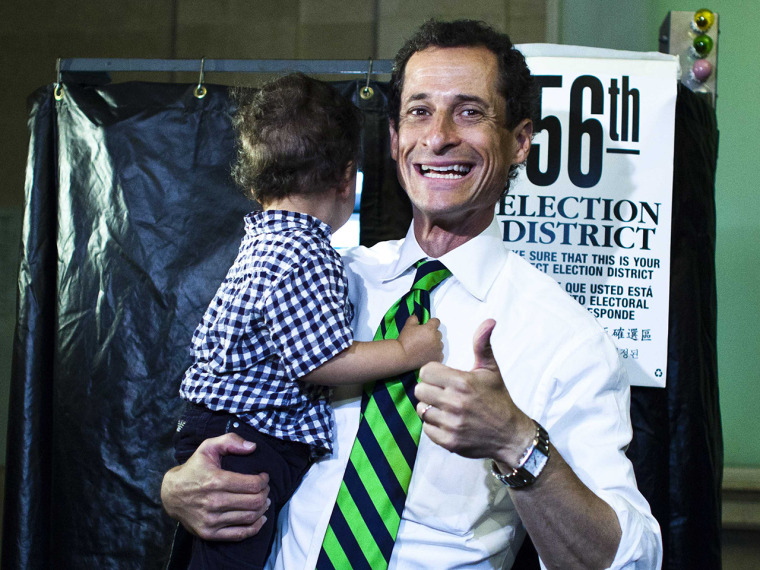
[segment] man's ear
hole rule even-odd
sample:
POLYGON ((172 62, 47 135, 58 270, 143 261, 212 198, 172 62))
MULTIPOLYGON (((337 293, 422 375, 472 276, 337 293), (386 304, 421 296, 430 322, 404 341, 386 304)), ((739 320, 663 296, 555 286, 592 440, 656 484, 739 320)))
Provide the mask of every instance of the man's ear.
POLYGON ((389 121, 390 146, 390 150, 391 156, 394 161, 398 161, 398 134, 396 129, 394 126, 393 121, 389 121))
POLYGON ((513 164, 521 164, 526 161, 531 147, 533 131, 533 125, 531 119, 525 119, 515 127, 512 132, 516 142, 516 146, 513 164))

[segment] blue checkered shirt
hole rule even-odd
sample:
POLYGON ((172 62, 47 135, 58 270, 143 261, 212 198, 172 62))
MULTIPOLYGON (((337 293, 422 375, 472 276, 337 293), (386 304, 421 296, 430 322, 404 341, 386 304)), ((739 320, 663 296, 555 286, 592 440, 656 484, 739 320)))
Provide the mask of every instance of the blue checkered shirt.
POLYGON ((246 232, 237 257, 194 333, 192 345, 194 361, 183 377, 180 394, 183 398, 213 410, 223 410, 236 415, 260 431, 278 438, 307 443, 316 455, 332 451, 331 417, 328 388, 297 381, 303 376, 350 346, 352 339, 351 321, 353 310, 347 296, 348 285, 340 257, 330 245, 330 226, 307 214, 273 210, 249 213, 245 218, 246 232))

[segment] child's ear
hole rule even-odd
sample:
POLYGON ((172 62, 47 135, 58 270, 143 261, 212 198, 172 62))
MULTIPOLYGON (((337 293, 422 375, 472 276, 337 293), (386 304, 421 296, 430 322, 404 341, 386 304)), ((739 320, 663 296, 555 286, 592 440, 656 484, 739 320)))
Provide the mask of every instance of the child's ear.
POLYGON ((356 172, 354 164, 356 164, 352 161, 348 163, 348 164, 344 172, 343 182, 338 190, 340 194, 345 196, 351 191, 355 184, 355 178, 356 172))
POLYGON ((344 172, 344 180, 349 182, 353 179, 356 174, 356 165, 354 161, 349 161, 344 172))

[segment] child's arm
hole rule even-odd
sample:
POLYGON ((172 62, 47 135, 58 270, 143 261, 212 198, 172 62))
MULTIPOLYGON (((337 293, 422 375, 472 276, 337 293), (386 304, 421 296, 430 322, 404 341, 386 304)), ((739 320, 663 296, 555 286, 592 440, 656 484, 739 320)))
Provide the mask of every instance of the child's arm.
POLYGON ((443 361, 443 348, 442 335, 438 328, 441 322, 433 317, 425 324, 419 326, 417 317, 413 315, 405 323, 397 339, 366 342, 354 341, 351 346, 300 379, 306 382, 323 385, 336 385, 362 383, 372 380, 379 380, 419 368, 430 361, 443 361))

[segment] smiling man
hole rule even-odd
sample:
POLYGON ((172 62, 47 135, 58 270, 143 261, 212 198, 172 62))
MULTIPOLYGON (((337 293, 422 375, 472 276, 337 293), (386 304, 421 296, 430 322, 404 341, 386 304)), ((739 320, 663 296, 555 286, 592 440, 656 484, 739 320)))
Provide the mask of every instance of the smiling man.
POLYGON ((438 257, 481 233, 493 220, 495 204, 504 190, 511 168, 525 161, 530 147, 532 123, 526 116, 513 126, 508 126, 506 99, 497 89, 499 81, 499 65, 495 54, 485 46, 445 48, 430 47, 413 54, 405 65, 398 114, 391 118, 391 155, 396 160, 399 179, 413 205, 415 236, 429 255, 438 257))
MULTIPOLYGON (((410 288, 418 259, 439 259, 452 274, 430 294, 431 313, 441 320, 445 346, 444 362, 423 366, 412 399, 423 426, 406 499, 394 525, 379 533, 351 510, 361 511, 361 498, 349 510, 338 497, 356 463, 351 452, 360 423, 361 388, 334 393, 336 454, 313 465, 283 515, 269 568, 510 568, 527 530, 546 568, 657 568, 663 552, 658 526, 636 486, 632 466, 623 453, 631 437, 628 384, 614 345, 592 317, 551 280, 505 248, 493 214, 496 204, 531 147, 533 90, 530 71, 507 37, 475 21, 429 22, 399 51, 391 84, 391 149, 401 183, 412 201, 414 220, 405 239, 350 251, 344 256, 355 310, 355 339, 370 340, 386 309, 410 288), (346 527, 353 532, 344 538, 336 517, 346 527)), ((218 470, 219 455, 251 452, 240 440, 230 437, 210 441, 186 464, 167 473, 162 491, 166 511, 206 539, 237 539, 257 532, 267 490, 265 477, 246 478, 218 470)), ((366 490, 366 504, 378 506, 381 481, 366 490)))

